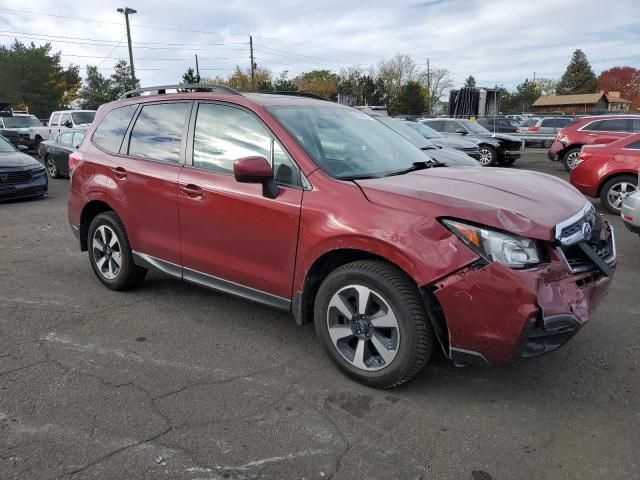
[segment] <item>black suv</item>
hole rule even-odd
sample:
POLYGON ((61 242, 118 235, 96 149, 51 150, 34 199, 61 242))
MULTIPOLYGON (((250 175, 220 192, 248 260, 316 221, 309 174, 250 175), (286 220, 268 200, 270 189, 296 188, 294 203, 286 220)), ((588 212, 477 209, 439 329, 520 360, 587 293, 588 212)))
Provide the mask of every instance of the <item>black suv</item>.
POLYGON ((437 118, 439 119, 425 119, 421 121, 427 125, 437 131, 449 136, 460 136, 479 145, 480 155, 479 161, 484 166, 493 166, 497 164, 503 166, 510 165, 514 163, 516 159, 520 158, 520 150, 522 146, 521 140, 516 137, 498 133, 494 134, 476 122, 465 119, 437 118))

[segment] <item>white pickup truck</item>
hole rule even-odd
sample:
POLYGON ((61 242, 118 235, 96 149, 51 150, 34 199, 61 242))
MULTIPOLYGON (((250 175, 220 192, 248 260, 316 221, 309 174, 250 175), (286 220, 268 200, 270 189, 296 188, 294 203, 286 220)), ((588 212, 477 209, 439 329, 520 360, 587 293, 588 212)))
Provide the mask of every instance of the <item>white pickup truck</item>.
POLYGON ((4 112, 0 113, 0 130, 3 129, 15 131, 20 138, 24 137, 24 141, 19 142, 32 149, 36 148, 41 141, 49 137, 49 128, 44 126, 40 120, 33 115, 26 113, 18 113, 14 111, 4 112), (27 134, 30 137, 26 139, 27 134))
POLYGON ((48 123, 49 134, 47 138, 51 138, 62 132, 65 128, 84 129, 88 129, 94 119, 96 111, 94 110, 68 110, 64 111, 56 111, 52 113, 48 123))

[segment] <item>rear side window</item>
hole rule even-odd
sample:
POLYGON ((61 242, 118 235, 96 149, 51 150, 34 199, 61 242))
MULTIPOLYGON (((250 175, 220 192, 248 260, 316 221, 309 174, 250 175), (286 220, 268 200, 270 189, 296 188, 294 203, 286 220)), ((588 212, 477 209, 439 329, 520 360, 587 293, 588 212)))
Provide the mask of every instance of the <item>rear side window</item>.
POLYGON ((596 124, 592 124, 587 130, 592 130, 614 132, 625 132, 630 130, 629 123, 627 119, 613 119, 609 120, 603 120, 596 124))
POLYGON ((128 154, 132 156, 151 159, 169 163, 180 163, 181 143, 188 111, 191 105, 187 103, 162 103, 145 105, 138 116, 131 133, 128 154))
POLYGON ((270 134, 260 122, 250 114, 241 109, 229 106, 216 104, 201 104, 198 109, 195 128, 193 152, 193 166, 221 173, 232 173, 234 161, 249 156, 260 156, 270 159, 271 139, 270 134))
POLYGON ((105 116, 100 124, 95 131, 92 138, 93 143, 105 151, 112 153, 118 153, 129 125, 137 107, 133 105, 113 109, 105 116))
POLYGON ((72 144, 73 140, 73 132, 69 132, 71 133, 64 133, 59 136, 59 143, 61 144, 70 146, 72 144))
POLYGON ((625 148, 629 149, 640 150, 640 140, 638 140, 626 146, 625 148))
POLYGON ((541 127, 549 127, 553 128, 555 123, 555 119, 544 119, 541 124, 541 127))

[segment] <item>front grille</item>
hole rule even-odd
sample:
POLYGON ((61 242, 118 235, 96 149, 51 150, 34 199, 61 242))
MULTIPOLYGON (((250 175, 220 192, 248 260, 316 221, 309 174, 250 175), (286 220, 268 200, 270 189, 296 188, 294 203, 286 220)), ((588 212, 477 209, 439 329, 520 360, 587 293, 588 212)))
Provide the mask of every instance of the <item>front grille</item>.
POLYGON ((32 182, 32 176, 29 171, 5 172, 0 171, 0 186, 5 185, 16 185, 28 183, 32 182))
POLYGON ((577 215, 560 224, 556 228, 556 238, 560 244, 560 248, 573 273, 589 271, 598 268, 594 262, 584 251, 581 244, 594 251, 601 260, 610 265, 616 258, 615 243, 612 227, 600 216, 595 213, 595 209, 589 204, 577 215))

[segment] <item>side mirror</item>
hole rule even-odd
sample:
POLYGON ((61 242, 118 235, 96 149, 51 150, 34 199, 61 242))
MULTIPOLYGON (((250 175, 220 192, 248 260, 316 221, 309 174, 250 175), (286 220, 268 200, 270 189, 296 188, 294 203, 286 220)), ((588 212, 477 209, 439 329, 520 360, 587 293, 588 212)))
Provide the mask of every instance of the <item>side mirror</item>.
POLYGON ((276 198, 279 192, 279 189, 274 179, 273 172, 270 164, 264 157, 258 156, 252 156, 239 159, 234 162, 234 176, 236 180, 241 183, 261 183, 263 196, 270 198, 276 198))
POLYGON ((63 125, 63 126, 67 128, 71 128, 73 126, 71 122, 67 120, 63 125))
POLYGON ((466 135, 468 132, 466 130, 462 129, 457 129, 455 132, 455 133, 463 135, 466 135))
POLYGON ((27 146, 23 145, 18 145, 18 150, 22 152, 25 152, 29 150, 27 146))

